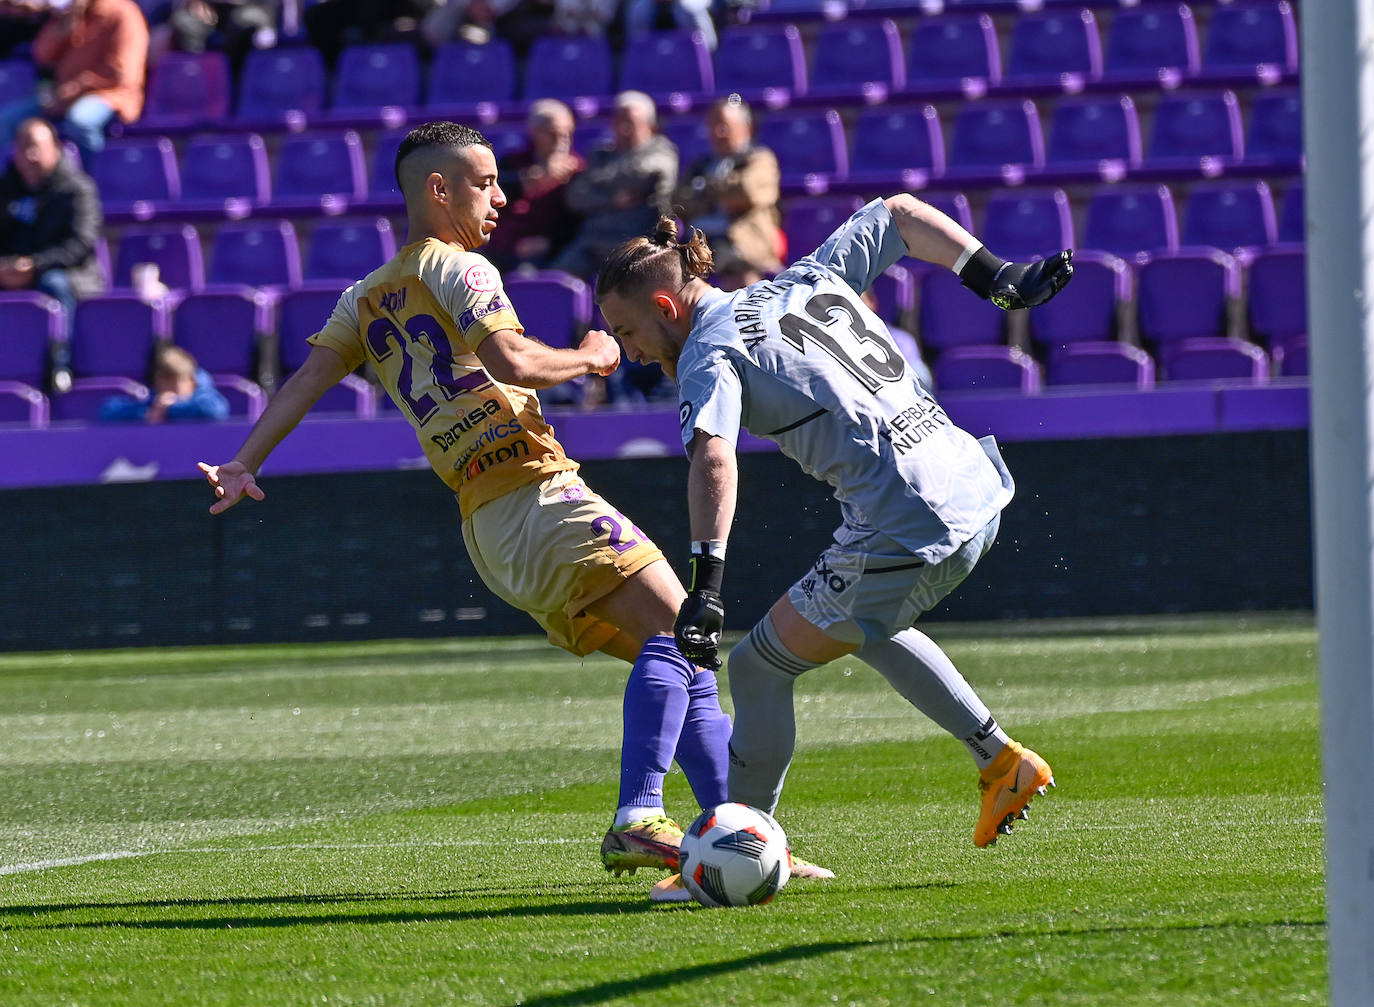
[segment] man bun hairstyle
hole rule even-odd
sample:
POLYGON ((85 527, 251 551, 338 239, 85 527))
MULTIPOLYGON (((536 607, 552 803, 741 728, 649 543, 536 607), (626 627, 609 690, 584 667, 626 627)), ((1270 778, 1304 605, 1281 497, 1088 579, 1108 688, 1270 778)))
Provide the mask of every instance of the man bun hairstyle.
POLYGON ((679 291, 690 279, 706 279, 714 270, 713 254, 705 235, 699 228, 691 227, 687 241, 679 241, 679 224, 674 216, 662 215, 650 236, 633 238, 620 244, 609 255, 600 270, 595 288, 598 301, 612 292, 624 296, 642 293, 649 289, 679 291))

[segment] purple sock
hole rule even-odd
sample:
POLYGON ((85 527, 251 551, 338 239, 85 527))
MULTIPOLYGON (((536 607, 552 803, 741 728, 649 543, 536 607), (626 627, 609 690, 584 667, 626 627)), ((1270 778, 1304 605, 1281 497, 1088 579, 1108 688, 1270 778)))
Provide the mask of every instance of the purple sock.
POLYGON ((689 705, 688 687, 697 669, 681 655, 671 636, 655 636, 647 642, 636 659, 627 682, 623 704, 623 728, 619 806, 662 807, 664 777, 672 761, 689 705))
POLYGON ((702 809, 711 808, 727 801, 728 745, 731 733, 731 719, 720 709, 716 676, 710 669, 698 669, 688 691, 690 700, 676 753, 676 760, 686 776, 702 809))

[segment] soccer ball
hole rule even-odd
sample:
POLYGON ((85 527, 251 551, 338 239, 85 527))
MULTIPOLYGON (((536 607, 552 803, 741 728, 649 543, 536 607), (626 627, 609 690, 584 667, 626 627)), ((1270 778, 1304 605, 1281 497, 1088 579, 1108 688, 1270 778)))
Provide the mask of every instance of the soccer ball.
POLYGON ((790 880, 791 856, 784 831, 771 816, 757 808, 737 803, 725 803, 704 812, 688 827, 681 842, 679 867, 685 887, 698 902, 710 907, 743 906, 767 903, 790 880))

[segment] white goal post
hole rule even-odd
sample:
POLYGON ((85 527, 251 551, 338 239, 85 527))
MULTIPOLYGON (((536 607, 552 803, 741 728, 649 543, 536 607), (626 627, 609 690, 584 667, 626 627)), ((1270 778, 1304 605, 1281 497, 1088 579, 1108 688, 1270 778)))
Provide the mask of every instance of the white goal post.
POLYGON ((1301 5, 1309 350, 1311 391, 1311 441, 1315 579, 1321 683, 1321 726, 1325 803, 1330 1002, 1335 1007, 1368 1007, 1374 1003, 1374 779, 1374 459, 1370 454, 1374 421, 1374 0, 1314 0, 1301 5))

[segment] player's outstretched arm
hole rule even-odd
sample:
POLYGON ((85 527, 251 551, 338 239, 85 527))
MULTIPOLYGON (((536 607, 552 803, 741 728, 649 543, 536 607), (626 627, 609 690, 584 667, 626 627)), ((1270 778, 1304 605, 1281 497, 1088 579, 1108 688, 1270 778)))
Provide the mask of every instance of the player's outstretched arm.
POLYGON ((735 448, 725 439, 697 431, 691 446, 691 463, 688 479, 688 497, 692 542, 689 592, 680 609, 674 628, 674 635, 680 651, 695 663, 718 671, 721 666, 718 650, 724 622, 724 612, 721 594, 726 543, 736 507, 738 474, 735 448))
POLYGON ((590 330, 577 348, 569 349, 554 348, 510 329, 501 329, 491 334, 478 345, 476 353, 487 373, 499 382, 535 389, 546 388, 589 374, 608 376, 619 366, 620 352, 618 343, 603 330, 590 330))
POLYGON ((954 270, 966 287, 1005 310, 1031 307, 1048 302, 1072 277, 1072 250, 1067 250, 1027 263, 1008 262, 1000 259, 964 228, 946 214, 909 194, 899 194, 884 201, 911 256, 954 270))
POLYGON ((346 363, 338 353, 327 347, 315 346, 300 369, 286 382, 273 398, 232 460, 221 465, 197 464, 215 491, 217 499, 210 509, 211 514, 223 513, 246 496, 261 501, 265 496, 256 483, 255 474, 271 452, 298 423, 325 392, 339 382, 349 372, 346 363))

